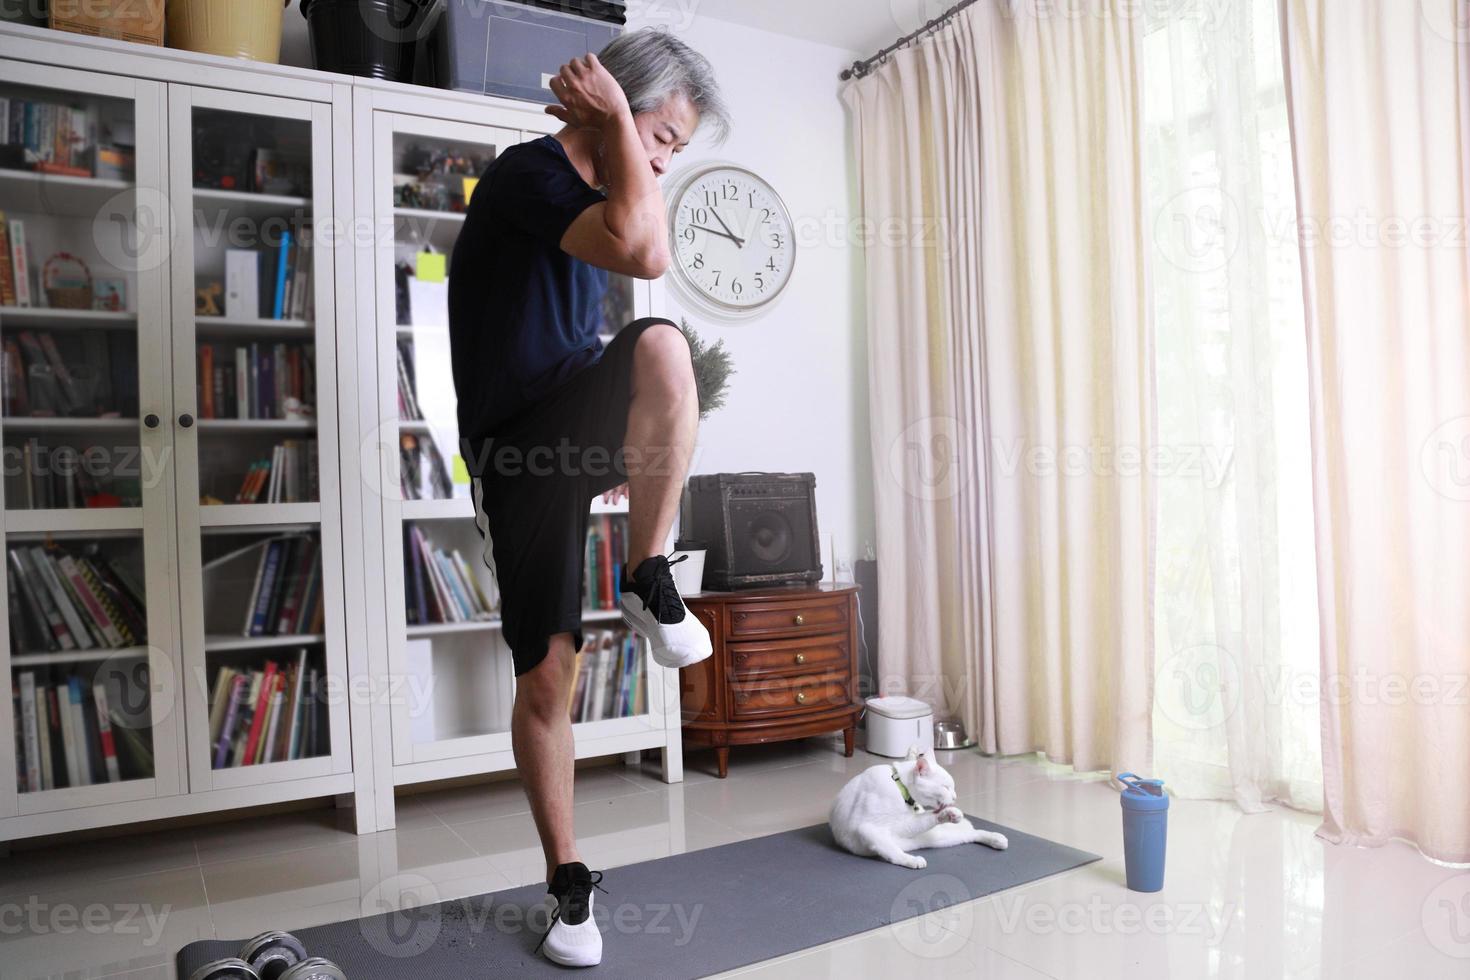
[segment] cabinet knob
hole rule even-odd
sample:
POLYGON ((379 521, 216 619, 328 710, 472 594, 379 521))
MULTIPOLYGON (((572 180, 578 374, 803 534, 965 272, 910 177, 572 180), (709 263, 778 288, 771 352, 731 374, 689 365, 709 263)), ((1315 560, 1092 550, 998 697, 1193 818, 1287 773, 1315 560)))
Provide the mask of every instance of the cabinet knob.
POLYGON ((806 659, 804 654, 798 653, 795 657, 795 663, 799 665, 804 664, 806 659))
POLYGON ((804 704, 806 700, 806 696, 805 692, 798 692, 795 697, 796 702, 799 704, 804 704))
POLYGON ((794 619, 794 624, 798 626, 802 626, 805 622, 805 617, 801 614, 797 614, 794 619))
POLYGON ((152 429, 156 429, 159 425, 160 421, 158 416, 156 414, 150 413, 143 420, 146 427, 152 429))
POLYGON ((178 421, 180 426, 187 429, 193 425, 194 421, 192 415, 188 413, 185 413, 180 416, 178 421))

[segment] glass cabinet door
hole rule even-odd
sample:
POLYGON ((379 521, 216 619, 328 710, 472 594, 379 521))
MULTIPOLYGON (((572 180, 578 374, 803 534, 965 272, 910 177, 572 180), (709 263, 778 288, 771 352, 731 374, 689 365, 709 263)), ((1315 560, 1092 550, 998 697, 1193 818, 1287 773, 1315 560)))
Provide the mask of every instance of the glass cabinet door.
MULTIPOLYGON (((543 135, 521 129, 436 120, 377 110, 374 119, 373 209, 377 220, 374 275, 379 351, 379 413, 374 444, 379 456, 389 669, 410 696, 393 701, 393 764, 402 766, 509 750, 510 711, 515 690, 510 652, 500 633, 499 596, 482 558, 483 542, 474 524, 468 467, 461 455, 448 337, 448 261, 465 220, 465 210, 486 168, 508 147, 543 135)), ((613 635, 621 617, 610 596, 597 593, 598 578, 589 575, 586 634, 604 649, 603 658, 627 663, 628 695, 573 707, 574 720, 625 718, 647 707, 631 693, 641 652, 613 635)), ((613 275, 604 305, 603 343, 634 318, 635 280, 613 275)), ((608 539, 601 553, 605 562, 625 535, 623 514, 604 513, 590 521, 595 532, 608 539)))
POLYGON ((341 616, 332 272, 334 222, 329 105, 181 86, 170 86, 171 198, 178 228, 173 253, 174 384, 181 575, 180 583, 191 787, 198 790, 347 771, 346 709, 329 711, 328 682, 344 675, 341 616))
POLYGON ((0 744, 0 756, 15 774, 0 790, 0 814, 35 813, 176 793, 180 789, 178 661, 172 595, 172 476, 167 419, 170 413, 165 282, 167 255, 162 86, 126 78, 9 62, 0 64, 0 340, 3 349, 3 482, 9 693, 0 714, 15 737, 0 744))

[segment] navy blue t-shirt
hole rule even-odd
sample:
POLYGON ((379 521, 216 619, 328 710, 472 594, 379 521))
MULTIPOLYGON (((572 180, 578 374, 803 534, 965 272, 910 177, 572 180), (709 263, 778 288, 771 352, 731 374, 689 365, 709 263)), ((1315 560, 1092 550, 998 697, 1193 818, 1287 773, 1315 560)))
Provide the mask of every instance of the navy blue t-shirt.
POLYGON ((508 147, 487 167, 473 195, 449 264, 449 317, 451 357, 461 439, 479 440, 495 434, 495 429, 600 357, 601 304, 608 285, 608 273, 562 251, 559 244, 568 226, 586 208, 607 198, 583 179, 556 138, 550 135, 508 147))

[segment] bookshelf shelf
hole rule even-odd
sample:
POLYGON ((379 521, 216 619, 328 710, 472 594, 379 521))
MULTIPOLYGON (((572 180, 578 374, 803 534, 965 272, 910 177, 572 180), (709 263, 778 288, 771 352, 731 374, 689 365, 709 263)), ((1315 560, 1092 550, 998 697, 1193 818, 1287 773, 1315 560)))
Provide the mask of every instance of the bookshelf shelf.
POLYGON ((12 668, 48 666, 99 662, 111 660, 144 659, 150 655, 150 648, 146 646, 51 652, 24 653, 12 655, 10 662, 12 668))
POLYGON ((431 428, 429 422, 422 420, 407 420, 399 419, 399 425, 400 431, 415 434, 421 434, 426 435, 430 433, 431 428))
POLYGON ((466 498, 454 499, 408 500, 402 502, 404 520, 441 520, 474 518, 473 502, 466 498))
POLYGON ((306 432, 314 430, 318 424, 312 419, 297 420, 275 419, 232 419, 212 418, 199 420, 198 425, 202 431, 240 432, 255 431, 306 432))
POLYGON ((501 628, 501 621, 498 617, 489 620, 469 621, 450 623, 412 624, 407 626, 406 633, 409 638, 419 639, 451 634, 484 631, 495 631, 501 628))
POLYGON ((274 636, 240 636, 217 634, 206 635, 205 650, 210 653, 268 649, 311 645, 323 642, 327 638, 322 634, 294 634, 274 636))
POLYGON ((144 516, 141 508, 133 507, 107 508, 6 510, 4 516, 6 533, 10 536, 67 533, 79 534, 116 531, 141 531, 144 525, 144 516))
MULTIPOLYGON (((262 535, 273 534, 278 535, 308 533, 318 530, 319 526, 315 521, 308 523, 268 523, 222 524, 215 525, 201 524, 200 531, 201 536, 209 536, 246 533, 262 535)), ((292 505, 264 505, 268 506, 294 506, 292 505)), ((241 506, 255 506, 253 505, 237 505, 241 506)))
POLYGON ((242 528, 252 530, 259 525, 279 525, 288 524, 305 526, 319 522, 321 518, 321 505, 317 502, 285 503, 230 504, 203 506, 200 510, 200 521, 203 528, 242 528))
POLYGON ((237 337, 298 336, 308 340, 314 335, 315 325, 309 321, 298 319, 242 318, 217 317, 195 317, 195 331, 201 338, 226 340, 237 337))
POLYGON ((303 197, 201 188, 194 188, 193 193, 196 222, 207 225, 214 224, 222 214, 231 220, 242 218, 260 219, 298 214, 305 216, 310 214, 312 207, 310 199, 303 197))
POLYGON ((437 248, 446 252, 451 249, 465 221, 465 213, 405 208, 394 208, 395 240, 405 243, 431 243, 437 248))
POLYGON ((36 307, 0 306, 0 329, 7 330, 15 328, 56 330, 73 329, 96 329, 129 330, 136 329, 138 321, 137 313, 36 307))
POLYGON ((7 430, 38 432, 85 432, 123 430, 140 428, 140 421, 136 418, 41 417, 19 416, 7 416, 0 420, 7 430))
POLYGON ((103 211, 127 210, 135 185, 127 181, 37 173, 32 171, 0 169, 0 210, 74 217, 93 218, 103 211))

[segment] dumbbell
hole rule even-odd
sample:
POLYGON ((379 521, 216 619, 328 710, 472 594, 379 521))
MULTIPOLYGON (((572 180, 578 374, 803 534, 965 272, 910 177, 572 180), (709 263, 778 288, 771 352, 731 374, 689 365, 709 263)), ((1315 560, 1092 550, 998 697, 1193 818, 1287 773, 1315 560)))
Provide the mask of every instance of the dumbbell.
POLYGON ((288 932, 270 930, 243 943, 238 957, 232 957, 206 964, 191 974, 190 980, 345 980, 345 974, 332 962, 320 957, 308 958, 301 942, 288 932))
MULTIPOLYGON (((189 980, 261 980, 262 976, 248 963, 235 956, 204 965, 189 975, 189 980)), ((279 974, 278 980, 346 980, 346 975, 335 963, 320 957, 310 957, 287 968, 284 973, 279 974)))

